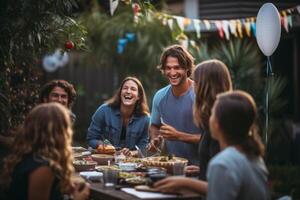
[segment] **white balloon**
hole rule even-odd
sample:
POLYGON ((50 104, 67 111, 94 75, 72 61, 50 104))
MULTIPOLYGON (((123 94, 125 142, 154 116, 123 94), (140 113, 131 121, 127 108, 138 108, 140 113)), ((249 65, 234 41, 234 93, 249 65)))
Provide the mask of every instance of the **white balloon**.
POLYGON ((278 11, 276 7, 271 3, 265 3, 260 9, 257 15, 256 24, 256 37, 258 45, 260 49, 263 53, 265 56, 269 56, 273 54, 273 53, 276 49, 279 43, 281 34, 281 29, 280 16, 278 11))
POLYGON ((61 58, 60 63, 61 63, 60 67, 62 67, 66 65, 69 61, 69 56, 67 52, 64 52, 61 58))
POLYGON ((43 59, 43 68, 48 72, 52 72, 56 71, 59 66, 58 65, 58 59, 54 56, 50 55, 52 56, 45 56, 43 59))
POLYGON ((58 67, 63 67, 67 64, 69 60, 69 56, 68 53, 63 51, 59 49, 57 49, 52 56, 53 58, 54 56, 57 60, 57 63, 58 67))

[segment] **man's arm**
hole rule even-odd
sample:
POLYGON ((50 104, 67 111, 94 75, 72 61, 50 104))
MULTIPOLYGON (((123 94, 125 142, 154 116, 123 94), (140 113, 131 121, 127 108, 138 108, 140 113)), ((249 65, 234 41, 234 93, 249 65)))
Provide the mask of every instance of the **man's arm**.
POLYGON ((159 132, 159 126, 154 124, 151 124, 149 129, 149 133, 150 141, 147 147, 147 150, 151 152, 156 152, 157 150, 158 145, 161 143, 162 139, 162 137, 159 132))
POLYGON ((192 134, 179 131, 173 127, 165 124, 161 126, 158 132, 166 139, 173 140, 178 140, 189 143, 197 144, 199 143, 201 138, 201 134, 192 134))
POLYGON ((152 140, 158 137, 160 134, 159 130, 160 126, 153 124, 151 124, 149 130, 150 141, 151 140, 152 140))

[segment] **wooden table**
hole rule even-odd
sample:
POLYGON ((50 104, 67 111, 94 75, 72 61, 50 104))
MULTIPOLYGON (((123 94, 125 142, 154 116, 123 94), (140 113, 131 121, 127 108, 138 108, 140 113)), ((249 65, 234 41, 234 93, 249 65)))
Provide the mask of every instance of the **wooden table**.
MULTIPOLYGON (((95 200, 140 200, 140 198, 134 196, 120 190, 121 189, 108 188, 104 187, 102 183, 98 182, 90 182, 91 196, 92 199, 95 200)), ((202 198, 200 195, 192 194, 184 194, 186 195, 182 195, 175 198, 165 198, 163 199, 169 200, 174 199, 179 200, 177 199, 195 200, 197 199, 198 200, 202 198)), ((159 200, 157 199, 156 199, 154 200, 159 200)))

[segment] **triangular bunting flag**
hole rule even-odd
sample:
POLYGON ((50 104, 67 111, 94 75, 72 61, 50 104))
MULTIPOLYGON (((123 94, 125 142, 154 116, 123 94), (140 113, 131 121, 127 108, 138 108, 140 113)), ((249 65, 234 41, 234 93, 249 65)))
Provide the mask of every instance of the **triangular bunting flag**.
POLYGON ((254 18, 251 18, 251 27, 252 33, 254 36, 255 38, 256 36, 256 24, 254 18))
POLYGON ((251 35, 251 24, 249 20, 247 20, 246 22, 245 20, 244 27, 245 25, 245 30, 248 37, 252 36, 251 35))
POLYGON ((299 4, 296 8, 299 14, 300 14, 300 6, 299 4))
POLYGON ((234 20, 230 20, 229 22, 229 26, 231 34, 232 34, 236 37, 237 37, 236 26, 236 22, 234 20))
POLYGON ((184 27, 186 27, 190 25, 191 24, 191 20, 188 18, 184 18, 184 27))
POLYGON ((236 20, 238 34, 240 38, 243 38, 242 28, 242 24, 240 20, 236 20))
POLYGON ((211 26, 209 21, 207 20, 203 20, 204 23, 207 30, 210 30, 211 26))
POLYGON ((195 19, 194 18, 193 23, 196 33, 198 40, 201 36, 201 31, 200 20, 195 19))
POLYGON ((173 19, 171 18, 170 20, 169 18, 167 22, 170 29, 171 31, 173 28, 173 19))
POLYGON ((221 21, 215 21, 216 26, 218 30, 218 33, 221 39, 222 38, 223 39, 224 38, 224 34, 221 21))
POLYGON ((282 15, 284 16, 281 17, 281 21, 282 25, 286 31, 287 32, 289 32, 288 22, 287 18, 286 13, 285 11, 282 11, 282 15))
POLYGON ((184 30, 184 18, 179 16, 175 16, 175 18, 179 27, 183 32, 184 30))
POLYGON ((288 17, 287 15, 287 19, 289 27, 292 27, 293 26, 292 17, 290 14, 288 17))
POLYGON ((112 17, 118 5, 119 1, 120 0, 110 0, 110 13, 112 17))

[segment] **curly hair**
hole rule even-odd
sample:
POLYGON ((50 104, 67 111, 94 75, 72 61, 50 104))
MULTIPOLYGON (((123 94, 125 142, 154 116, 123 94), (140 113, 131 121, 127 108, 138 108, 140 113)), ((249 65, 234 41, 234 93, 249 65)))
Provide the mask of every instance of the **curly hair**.
POLYGON ((63 192, 68 192, 71 188, 71 176, 74 170, 72 163, 73 162, 71 145, 73 132, 71 128, 71 124, 69 112, 65 107, 57 103, 47 103, 45 104, 41 104, 35 107, 27 116, 18 134, 15 139, 11 154, 4 160, 4 168, 1 177, 3 187, 7 189, 10 185, 12 180, 12 174, 17 164, 20 163, 25 155, 31 154, 36 157, 39 157, 48 162, 49 166, 60 180, 60 190, 63 192))
POLYGON ((163 73, 164 70, 166 66, 166 62, 168 57, 173 57, 177 58, 179 63, 181 67, 187 70, 187 74, 189 78, 192 73, 194 68, 194 59, 193 57, 183 46, 179 45, 174 45, 167 47, 163 52, 160 58, 160 64, 156 67, 163 73))
POLYGON ((113 97, 106 101, 107 104, 111 106, 117 108, 115 107, 119 108, 121 104, 121 92, 122 88, 125 83, 126 82, 130 80, 136 83, 138 87, 138 91, 139 99, 136 103, 136 105, 133 113, 138 116, 141 115, 148 115, 149 113, 149 109, 148 105, 145 91, 142 84, 139 80, 138 78, 128 76, 121 82, 120 86, 117 90, 113 97))
POLYGON ((72 84, 64 80, 52 80, 44 85, 41 90, 39 98, 40 102, 41 103, 45 103, 45 99, 49 99, 49 95, 54 88, 57 87, 63 88, 68 95, 68 108, 71 108, 73 105, 76 99, 77 94, 72 84))
POLYGON ((209 118, 211 114, 211 110, 215 101, 217 94, 228 91, 232 90, 232 86, 231 77, 229 71, 224 63, 215 59, 202 62, 196 66, 195 70, 193 74, 193 78, 195 82, 195 100, 193 112, 194 112, 194 120, 197 125, 204 128, 208 128, 209 118))

